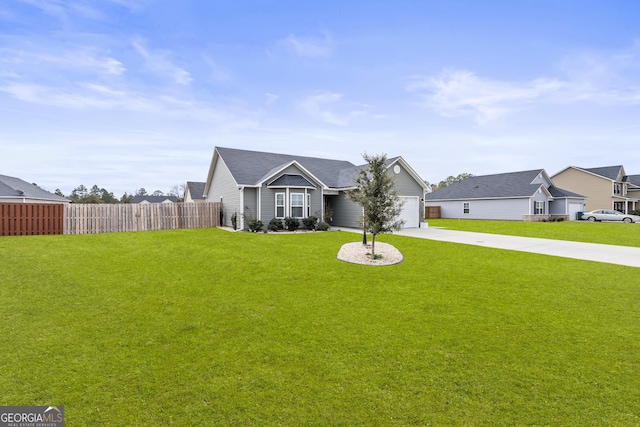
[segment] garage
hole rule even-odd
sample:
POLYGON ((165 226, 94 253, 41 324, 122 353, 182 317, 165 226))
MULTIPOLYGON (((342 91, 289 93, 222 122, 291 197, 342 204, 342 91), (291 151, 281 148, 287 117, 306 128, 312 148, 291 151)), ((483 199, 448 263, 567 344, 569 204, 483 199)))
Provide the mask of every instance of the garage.
POLYGON ((581 211, 584 209, 582 208, 583 204, 581 203, 569 203, 568 206, 568 216, 570 221, 578 219, 577 218, 577 212, 581 211))
POLYGON ((419 197, 399 197, 404 203, 402 210, 400 214, 400 219, 405 220, 404 228, 418 228, 420 220, 419 201, 419 197))

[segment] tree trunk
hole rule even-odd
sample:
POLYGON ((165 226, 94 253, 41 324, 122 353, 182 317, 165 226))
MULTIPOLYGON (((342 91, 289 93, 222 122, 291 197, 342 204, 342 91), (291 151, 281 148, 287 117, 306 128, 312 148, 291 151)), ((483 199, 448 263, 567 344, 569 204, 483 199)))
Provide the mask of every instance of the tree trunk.
POLYGON ((371 258, 374 259, 375 259, 375 242, 376 234, 373 234, 372 232, 371 245, 371 258))

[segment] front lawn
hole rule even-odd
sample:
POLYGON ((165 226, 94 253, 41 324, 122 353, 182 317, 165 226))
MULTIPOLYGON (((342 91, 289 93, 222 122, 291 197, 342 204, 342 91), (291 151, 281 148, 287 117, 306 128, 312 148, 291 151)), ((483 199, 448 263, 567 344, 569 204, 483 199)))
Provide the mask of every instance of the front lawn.
POLYGON ((552 239, 626 246, 640 247, 640 224, 628 224, 612 222, 563 221, 559 222, 534 222, 512 221, 439 219, 427 219, 428 227, 440 227, 453 230, 477 232, 552 239))
POLYGON ((74 236, 1 237, 0 324, 0 405, 64 405, 67 425, 339 425, 343 426, 432 425, 638 425, 640 421, 640 289, 635 268, 395 236, 380 236, 403 252, 404 262, 389 267, 370 267, 337 261, 336 254, 342 243, 359 240, 358 234, 339 232, 284 235, 233 233, 215 229, 204 229, 74 236))

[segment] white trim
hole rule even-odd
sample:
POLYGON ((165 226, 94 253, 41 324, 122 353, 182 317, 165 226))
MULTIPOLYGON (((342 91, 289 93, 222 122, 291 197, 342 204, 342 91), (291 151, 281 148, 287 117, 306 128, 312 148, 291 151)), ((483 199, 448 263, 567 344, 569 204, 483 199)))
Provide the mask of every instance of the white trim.
POLYGON ((256 200, 257 208, 256 206, 257 214, 257 218, 258 220, 262 217, 261 212, 262 203, 261 198, 261 188, 258 188, 256 194, 256 200))
POLYGON ((299 163, 295 160, 294 160, 284 165, 272 173, 264 177, 256 183, 261 186, 272 177, 276 176, 278 174, 284 174, 284 170, 293 165, 294 165, 302 172, 310 177, 323 187, 327 186, 323 182, 311 173, 299 163))
POLYGON ((275 213, 274 211, 275 218, 282 219, 286 217, 286 192, 278 192, 280 193, 275 193, 275 213), (279 208, 278 201, 278 195, 283 195, 283 202, 284 204, 282 205, 283 211, 283 216, 281 217, 278 216, 278 206, 279 208))
POLYGON ((244 205, 245 207, 244 200, 244 187, 239 187, 240 195, 240 210, 241 208, 240 217, 240 221, 239 228, 240 230, 244 230, 244 205))
POLYGON ((290 205, 289 216, 290 216, 294 218, 304 218, 305 198, 304 193, 290 192, 290 205), (302 204, 300 205, 295 205, 294 207, 293 201, 293 197, 298 195, 302 196, 302 204), (299 216, 294 216, 293 211, 294 208, 301 208, 301 215, 299 216))

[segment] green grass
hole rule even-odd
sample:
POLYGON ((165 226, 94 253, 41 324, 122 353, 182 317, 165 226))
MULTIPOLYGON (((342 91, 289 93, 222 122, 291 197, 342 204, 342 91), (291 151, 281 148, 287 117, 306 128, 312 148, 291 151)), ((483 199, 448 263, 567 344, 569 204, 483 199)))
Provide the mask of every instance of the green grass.
POLYGON ((349 426, 426 425, 636 425, 640 424, 640 289, 635 268, 394 236, 379 237, 399 249, 406 259, 396 266, 370 267, 340 262, 335 256, 342 243, 359 240, 359 235, 344 232, 289 235, 264 235, 207 229, 77 236, 8 237, 0 239, 2 271, 0 278, 0 405, 64 405, 68 425, 328 425, 349 426))
POLYGON ((467 231, 520 236, 605 244, 640 247, 640 224, 630 224, 607 222, 568 221, 558 222, 533 222, 511 221, 476 220, 440 219, 429 219, 427 221, 430 227, 440 227, 453 230, 467 231))

